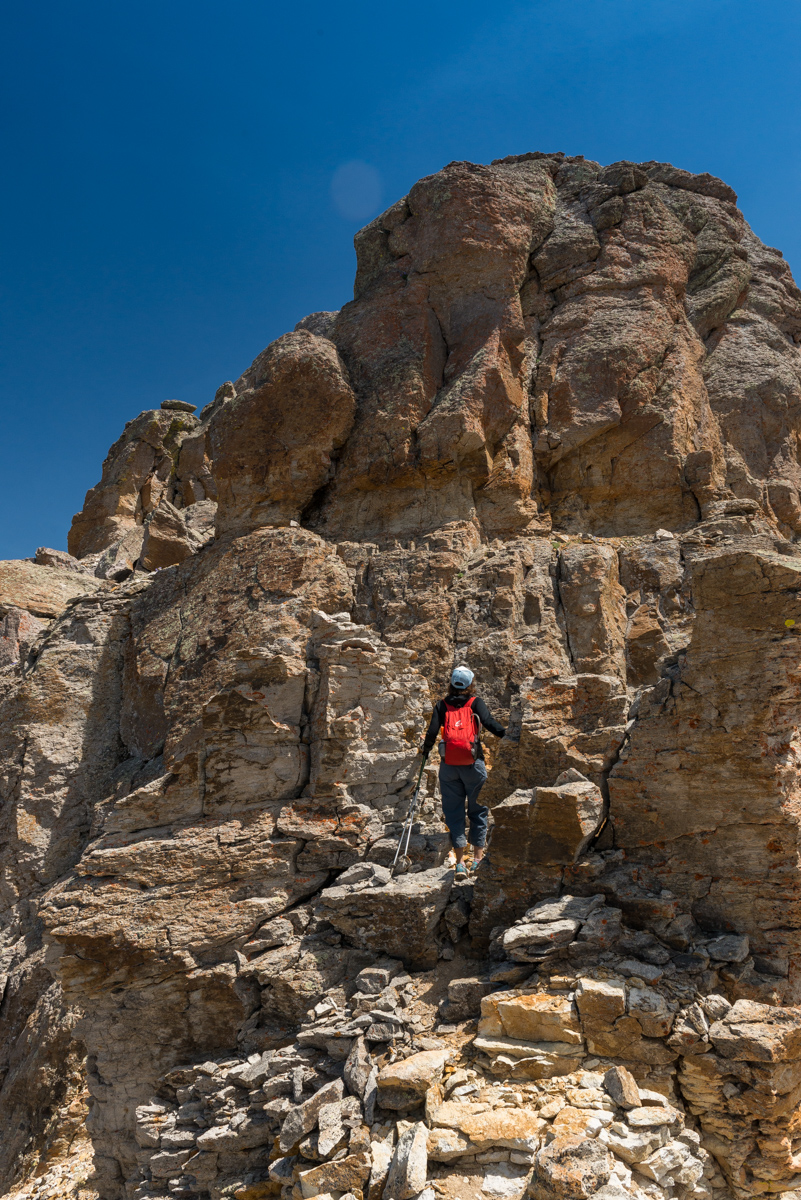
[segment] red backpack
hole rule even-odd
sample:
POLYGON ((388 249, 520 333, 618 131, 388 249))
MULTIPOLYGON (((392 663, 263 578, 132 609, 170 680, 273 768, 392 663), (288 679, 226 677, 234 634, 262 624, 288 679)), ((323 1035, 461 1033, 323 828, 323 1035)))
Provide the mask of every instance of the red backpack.
POLYGON ((480 723, 476 714, 471 710, 475 697, 471 697, 464 705, 458 707, 449 705, 445 702, 446 714, 442 732, 445 749, 444 762, 449 765, 472 765, 477 758, 480 723))

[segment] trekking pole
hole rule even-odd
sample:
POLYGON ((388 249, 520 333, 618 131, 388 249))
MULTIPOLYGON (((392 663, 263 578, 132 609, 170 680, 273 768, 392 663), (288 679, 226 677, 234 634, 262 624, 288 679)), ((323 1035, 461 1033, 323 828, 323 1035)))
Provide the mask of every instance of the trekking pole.
POLYGON ((411 833, 424 771, 428 756, 426 755, 423 759, 416 783, 416 787, 411 800, 406 820, 401 832, 395 858, 390 872, 394 873, 400 857, 401 861, 407 857, 411 833), (406 848, 401 855, 401 851, 405 835, 406 841, 406 848))

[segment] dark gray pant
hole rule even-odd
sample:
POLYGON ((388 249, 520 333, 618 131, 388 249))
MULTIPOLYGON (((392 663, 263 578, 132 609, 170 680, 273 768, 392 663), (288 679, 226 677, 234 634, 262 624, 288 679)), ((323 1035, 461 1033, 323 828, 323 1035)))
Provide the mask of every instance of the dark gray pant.
POLYGON ((452 766, 443 762, 439 769, 439 782, 441 791, 443 814, 455 849, 467 846, 468 839, 465 835, 465 801, 470 825, 468 842, 475 847, 484 847, 486 840, 489 808, 478 803, 478 795, 488 776, 483 760, 477 759, 474 764, 467 766, 452 766))

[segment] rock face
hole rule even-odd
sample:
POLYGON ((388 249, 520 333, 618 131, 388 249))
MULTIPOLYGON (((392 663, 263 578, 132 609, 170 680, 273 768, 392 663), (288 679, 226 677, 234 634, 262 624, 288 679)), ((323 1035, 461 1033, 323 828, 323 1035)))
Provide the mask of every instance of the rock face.
POLYGON ((355 298, 337 313, 314 313, 270 346, 200 412, 172 399, 126 425, 69 533, 69 554, 40 547, 34 559, 0 564, 0 794, 2 798, 0 1184, 50 1178, 57 1195, 93 1145, 88 1195, 104 1200, 309 1198, 433 1200, 435 1194, 655 1200, 734 1200, 799 1189, 801 926, 798 817, 799 655, 801 620, 801 297, 781 256, 752 235, 725 183, 658 163, 601 165, 560 155, 528 154, 487 165, 450 163, 358 233, 355 298), (429 763, 409 837, 406 874, 390 876, 431 707, 458 660, 467 660, 507 737, 487 743, 490 855, 470 881, 455 880, 429 763))

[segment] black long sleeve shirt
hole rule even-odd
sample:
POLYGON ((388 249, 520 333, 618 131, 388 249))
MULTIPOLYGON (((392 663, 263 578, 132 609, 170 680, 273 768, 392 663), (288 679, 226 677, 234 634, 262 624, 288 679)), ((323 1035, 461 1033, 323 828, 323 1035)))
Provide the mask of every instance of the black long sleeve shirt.
MULTIPOLYGON (((423 744, 423 754, 427 757, 435 743, 439 732, 444 723, 446 714, 446 703, 454 707, 462 707, 471 698, 462 694, 456 694, 439 701, 434 707, 431 720, 423 744)), ((480 697, 476 696, 473 700, 472 710, 478 718, 481 725, 499 738, 503 737, 506 731, 504 727, 491 716, 486 704, 480 697)), ((484 755, 479 738, 477 757, 483 761, 484 755)))

